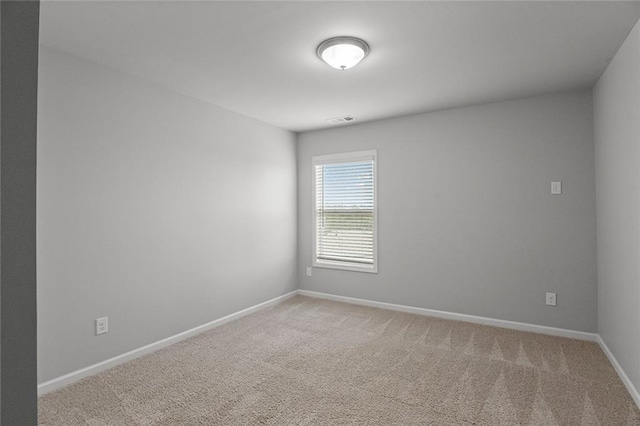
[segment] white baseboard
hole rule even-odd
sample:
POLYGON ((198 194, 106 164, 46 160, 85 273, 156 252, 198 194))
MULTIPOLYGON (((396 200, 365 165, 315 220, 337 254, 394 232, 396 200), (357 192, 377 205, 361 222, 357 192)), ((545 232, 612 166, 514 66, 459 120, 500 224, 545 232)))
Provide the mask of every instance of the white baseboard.
POLYGON ((597 341, 605 354, 606 354, 610 362, 616 371, 619 376, 638 407, 640 409, 640 394, 622 367, 599 334, 597 341))
POLYGON ((42 395, 87 377, 101 372, 128 361, 150 353, 193 336, 214 328, 218 327, 224 324, 275 304, 292 297, 299 291, 295 290, 288 293, 210 322, 136 349, 87 367, 78 370, 48 381, 38 385, 38 395, 42 395))
POLYGON ((517 330, 571 338, 596 342, 598 337, 598 334, 532 324, 503 320, 457 313, 408 306, 368 300, 317 292, 306 290, 298 290, 298 294, 306 296, 325 299, 347 303, 398 311, 447 319, 474 323, 517 330))

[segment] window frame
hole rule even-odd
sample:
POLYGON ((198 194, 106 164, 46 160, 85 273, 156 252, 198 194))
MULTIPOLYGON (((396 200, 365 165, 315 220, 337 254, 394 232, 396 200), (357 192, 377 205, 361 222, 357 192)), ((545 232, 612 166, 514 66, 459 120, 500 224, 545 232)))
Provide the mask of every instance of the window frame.
POLYGON ((377 190, 378 186, 377 155, 377 150, 368 150, 364 151, 350 152, 334 154, 313 156, 311 169, 312 179, 312 264, 313 267, 359 272, 371 273, 378 274, 378 197, 377 190), (323 165, 344 163, 373 160, 373 257, 373 265, 360 265, 356 263, 337 261, 319 260, 317 257, 317 237, 318 233, 317 224, 317 198, 316 175, 316 166, 323 165))

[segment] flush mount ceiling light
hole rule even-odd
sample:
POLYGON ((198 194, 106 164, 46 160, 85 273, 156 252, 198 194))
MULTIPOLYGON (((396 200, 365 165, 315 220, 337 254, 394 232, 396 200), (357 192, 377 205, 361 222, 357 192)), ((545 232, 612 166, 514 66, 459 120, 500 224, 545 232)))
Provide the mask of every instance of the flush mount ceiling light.
POLYGON ((365 41, 358 38, 347 36, 341 36, 328 39, 322 42, 317 49, 317 55, 330 66, 337 69, 344 70, 351 68, 360 62, 363 58, 367 56, 369 52, 369 46, 365 41))

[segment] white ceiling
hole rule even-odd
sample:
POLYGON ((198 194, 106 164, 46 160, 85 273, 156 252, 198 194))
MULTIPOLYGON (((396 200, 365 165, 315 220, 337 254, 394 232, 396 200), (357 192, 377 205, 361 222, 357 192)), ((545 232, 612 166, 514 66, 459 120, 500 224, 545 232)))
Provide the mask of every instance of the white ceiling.
POLYGON ((41 7, 41 43, 87 59, 150 80, 168 88, 295 132, 327 127, 326 119, 350 114, 364 121, 592 86, 640 16, 639 2, 236 2, 145 2, 42 2, 41 7), (341 71, 330 68, 316 57, 315 49, 322 40, 337 35, 352 35, 365 39, 371 46, 371 54, 352 70, 341 71))

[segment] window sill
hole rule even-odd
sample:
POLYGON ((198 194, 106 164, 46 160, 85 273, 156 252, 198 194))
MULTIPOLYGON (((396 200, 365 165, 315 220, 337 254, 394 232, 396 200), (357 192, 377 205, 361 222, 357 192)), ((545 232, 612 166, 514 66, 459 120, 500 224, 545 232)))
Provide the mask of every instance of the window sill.
POLYGON ((339 262, 323 261, 313 261, 313 267, 320 268, 332 269, 349 271, 356 272, 360 272, 378 274, 377 265, 367 266, 363 265, 363 266, 339 262))

